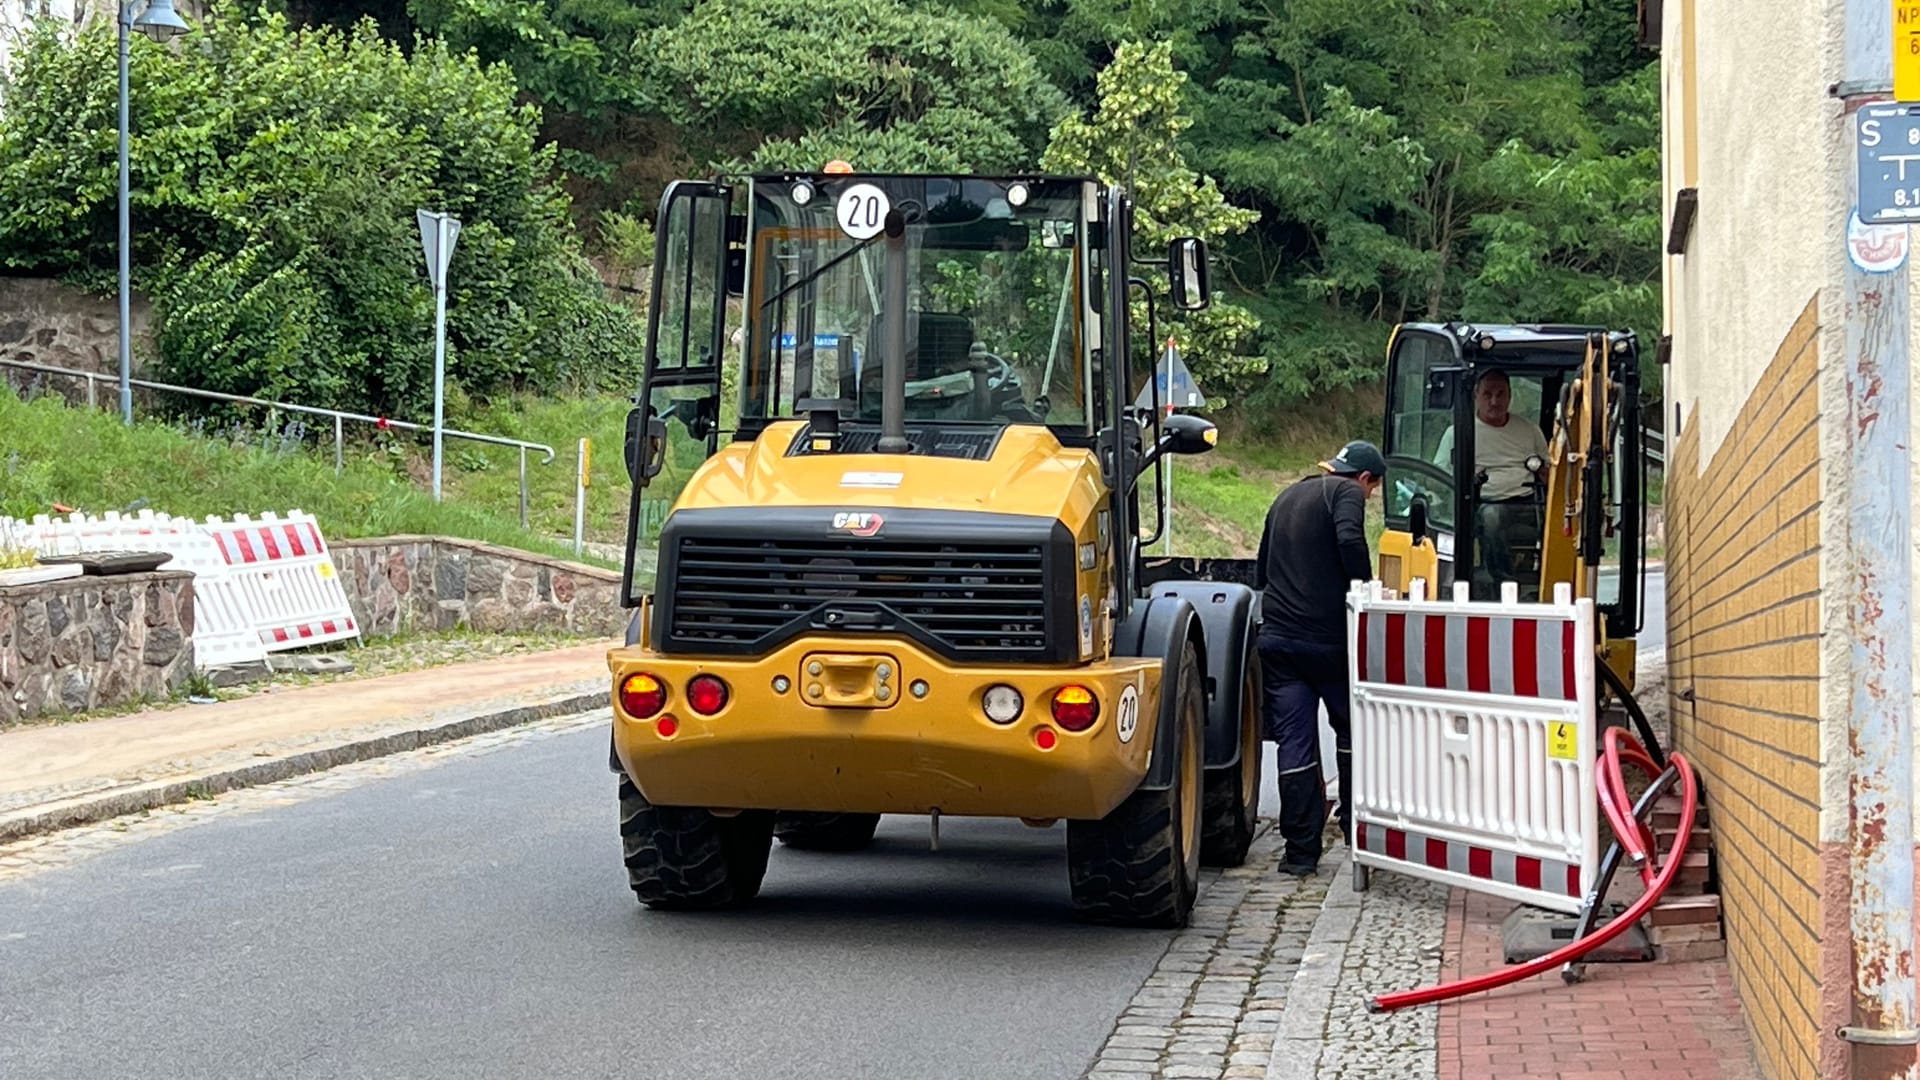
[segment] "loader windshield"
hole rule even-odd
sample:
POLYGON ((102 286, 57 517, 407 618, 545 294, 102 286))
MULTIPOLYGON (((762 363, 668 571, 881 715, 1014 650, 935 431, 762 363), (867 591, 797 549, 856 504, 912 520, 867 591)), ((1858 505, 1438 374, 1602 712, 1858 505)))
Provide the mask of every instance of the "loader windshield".
POLYGON ((844 421, 880 422, 886 341, 884 219, 891 210, 905 215, 906 339, 906 420, 970 424, 1043 423, 1071 431, 1087 430, 1089 329, 1096 323, 1087 282, 1091 196, 1080 181, 878 176, 832 176, 797 178, 756 178, 751 199, 741 419, 745 423, 803 414, 800 401, 835 401, 844 421))

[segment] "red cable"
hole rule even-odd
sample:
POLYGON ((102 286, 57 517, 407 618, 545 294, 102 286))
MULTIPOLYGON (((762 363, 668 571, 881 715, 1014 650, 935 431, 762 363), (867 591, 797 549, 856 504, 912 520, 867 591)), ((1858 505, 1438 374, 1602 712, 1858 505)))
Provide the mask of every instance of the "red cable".
MULTIPOLYGON (((1541 957, 1490 973, 1422 989, 1378 996, 1366 1002, 1369 1012, 1389 1011, 1497 988, 1544 972, 1579 957, 1615 937, 1643 917, 1659 899, 1679 872, 1695 818, 1696 798, 1692 769, 1682 753, 1674 752, 1667 757, 1677 773, 1682 795, 1681 817, 1671 852, 1650 887, 1623 913, 1590 934, 1541 957)), ((1619 765, 1617 753, 1603 757, 1603 768, 1618 775, 1619 765)), ((1636 831, 1615 820, 1615 832, 1623 834, 1636 831)), ((1635 750, 1645 753, 1636 741, 1627 753, 1631 761, 1635 750)), ((1612 778, 1599 778, 1602 785, 1612 778)), ((1638 820, 1627 814, 1637 827, 1638 820)))
POLYGON ((1596 777, 1596 786, 1602 796, 1602 805, 1626 854, 1637 869, 1644 885, 1651 885, 1654 872, 1648 856, 1654 845, 1654 836, 1639 820, 1631 815, 1632 799, 1627 795, 1621 758, 1639 767, 1650 779, 1657 778, 1660 771, 1642 745, 1620 728, 1607 728, 1604 738, 1604 766, 1596 777), (1620 743, 1624 738, 1630 745, 1623 748, 1620 743))

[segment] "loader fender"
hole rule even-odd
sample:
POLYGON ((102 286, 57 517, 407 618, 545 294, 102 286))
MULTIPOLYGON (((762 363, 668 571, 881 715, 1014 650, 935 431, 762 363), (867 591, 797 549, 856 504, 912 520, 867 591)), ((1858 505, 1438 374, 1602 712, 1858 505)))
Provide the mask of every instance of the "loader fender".
POLYGON ((1240 727, 1244 714, 1246 685, 1244 669, 1257 628, 1255 617, 1256 594, 1248 586, 1227 581, 1168 580, 1154 585, 1150 591, 1154 598, 1182 597, 1192 606, 1204 636, 1203 662, 1208 690, 1204 767, 1210 770, 1237 767, 1243 743, 1240 727))
POLYGON ((1134 604, 1127 620, 1115 629, 1113 654, 1132 657, 1158 657, 1162 660, 1164 674, 1157 714, 1152 753, 1147 772, 1138 790, 1164 790, 1174 783, 1173 771, 1177 753, 1177 707, 1173 690, 1180 663, 1180 652, 1183 642, 1192 639, 1203 671, 1207 670, 1209 652, 1204 630, 1191 602, 1180 595, 1161 595, 1159 590, 1134 604))

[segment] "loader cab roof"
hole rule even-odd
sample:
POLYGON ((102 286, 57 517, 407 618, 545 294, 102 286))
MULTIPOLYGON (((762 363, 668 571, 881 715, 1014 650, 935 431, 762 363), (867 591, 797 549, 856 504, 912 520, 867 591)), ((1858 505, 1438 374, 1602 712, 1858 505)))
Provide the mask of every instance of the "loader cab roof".
POLYGON ((1633 332, 1579 324, 1497 323, 1475 323, 1456 321, 1444 323, 1407 323, 1400 326, 1399 333, 1423 332, 1449 339, 1460 360, 1470 366, 1543 371, 1565 370, 1577 367, 1584 361, 1587 335, 1598 332, 1606 334, 1615 356, 1637 357, 1637 337, 1633 332))

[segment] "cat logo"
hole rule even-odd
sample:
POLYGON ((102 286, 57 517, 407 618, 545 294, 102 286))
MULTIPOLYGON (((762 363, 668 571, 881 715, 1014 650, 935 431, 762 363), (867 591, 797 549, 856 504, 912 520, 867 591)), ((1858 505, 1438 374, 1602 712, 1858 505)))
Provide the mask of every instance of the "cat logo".
POLYGON ((857 537, 870 537, 876 535, 884 523, 884 518, 879 513, 842 511, 834 514, 832 521, 832 528, 837 531, 846 531, 857 537))

